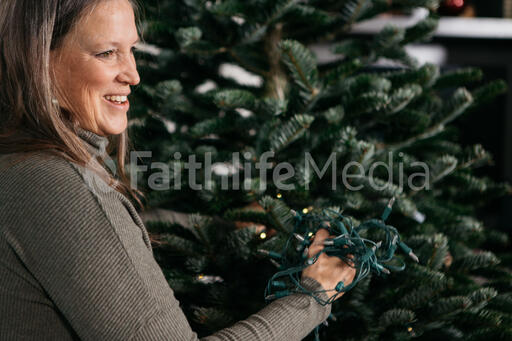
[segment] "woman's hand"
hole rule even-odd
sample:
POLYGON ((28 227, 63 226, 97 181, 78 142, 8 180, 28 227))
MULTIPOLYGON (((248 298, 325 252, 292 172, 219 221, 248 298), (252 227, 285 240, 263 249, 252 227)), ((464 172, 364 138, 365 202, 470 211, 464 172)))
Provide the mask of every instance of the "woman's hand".
MULTIPOLYGON (((343 281, 344 285, 347 286, 352 282, 356 274, 356 270, 348 265, 339 258, 334 256, 329 256, 324 253, 322 253, 318 258, 315 263, 305 268, 302 272, 302 277, 309 277, 314 279, 321 284, 324 290, 330 290, 335 288, 340 281, 343 281)), ((324 229, 319 229, 315 235, 314 239, 308 250, 308 257, 310 258, 314 256, 323 249, 323 241, 329 237, 334 238, 334 236, 329 236, 328 230, 324 229)), ((331 291, 326 293, 330 299, 333 295, 337 295, 336 299, 342 296, 344 292, 338 293, 335 291, 331 291)))

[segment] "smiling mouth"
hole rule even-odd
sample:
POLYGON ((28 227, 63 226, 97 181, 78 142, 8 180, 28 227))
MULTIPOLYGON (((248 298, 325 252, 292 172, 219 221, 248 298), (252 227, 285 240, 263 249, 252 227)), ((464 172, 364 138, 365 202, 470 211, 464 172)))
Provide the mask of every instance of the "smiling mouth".
POLYGON ((127 96, 113 95, 107 95, 103 97, 108 101, 115 104, 123 104, 127 102, 127 96))

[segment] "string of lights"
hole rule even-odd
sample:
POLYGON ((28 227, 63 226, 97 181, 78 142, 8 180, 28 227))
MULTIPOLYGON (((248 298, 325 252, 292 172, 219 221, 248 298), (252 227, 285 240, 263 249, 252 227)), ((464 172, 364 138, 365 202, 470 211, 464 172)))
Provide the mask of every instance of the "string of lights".
MULTIPOLYGON (((371 273, 379 275, 389 274, 393 271, 402 271, 406 268, 402 259, 394 255, 398 248, 415 261, 419 261, 412 249, 403 242, 396 228, 385 223, 391 212, 395 199, 393 197, 388 203, 379 219, 372 219, 355 226, 349 218, 331 209, 325 209, 320 213, 307 212, 301 213, 293 211, 294 219, 294 227, 281 252, 259 249, 260 253, 267 255, 280 270, 269 279, 264 295, 267 302, 276 299, 295 293, 301 293, 311 296, 321 305, 332 304, 340 292, 346 292, 350 290, 371 273), (329 256, 336 256, 357 271, 352 282, 347 285, 342 280, 334 288, 312 292, 300 285, 300 275, 305 268, 314 264, 323 253, 329 256), (323 241, 323 249, 309 258, 309 249, 312 244, 314 235, 321 228, 327 229, 332 238, 328 238, 323 241), (383 239, 376 242, 362 236, 372 230, 383 235, 383 239), (322 298, 320 293, 326 293, 328 298, 322 298)), ((318 335, 317 328, 314 333, 318 335)))

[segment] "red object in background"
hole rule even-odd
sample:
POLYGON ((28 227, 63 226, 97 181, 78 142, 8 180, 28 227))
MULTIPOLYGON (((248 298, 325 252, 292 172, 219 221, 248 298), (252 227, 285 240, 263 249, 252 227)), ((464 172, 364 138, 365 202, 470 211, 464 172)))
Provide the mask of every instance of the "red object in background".
POLYGON ((442 1, 438 10, 439 15, 447 15, 454 16, 458 15, 462 13, 469 2, 468 0, 446 0, 442 1))

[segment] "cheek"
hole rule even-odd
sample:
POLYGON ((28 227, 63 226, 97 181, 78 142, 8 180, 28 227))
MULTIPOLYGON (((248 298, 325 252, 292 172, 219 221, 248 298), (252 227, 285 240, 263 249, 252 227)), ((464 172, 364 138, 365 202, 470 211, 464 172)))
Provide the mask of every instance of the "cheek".
POLYGON ((76 82, 76 87, 80 89, 87 89, 91 93, 95 93, 103 95, 109 88, 113 83, 114 77, 114 73, 107 67, 100 65, 95 65, 95 63, 87 63, 90 65, 84 65, 81 67, 74 68, 74 71, 72 76, 72 80, 76 82))
POLYGON ((115 78, 115 73, 111 71, 113 68, 102 62, 93 60, 86 60, 79 58, 75 58, 65 63, 60 64, 56 69, 57 82, 62 90, 62 107, 69 111, 83 123, 87 126, 94 126, 94 123, 102 111, 101 97, 109 92, 112 92, 112 85, 115 78))
POLYGON ((85 96, 92 95, 104 95, 111 87, 115 78, 115 74, 112 69, 103 63, 92 60, 87 61, 81 60, 76 60, 73 62, 68 64, 69 68, 60 68, 59 73, 60 84, 64 87, 62 88, 73 101, 79 100, 85 96))

